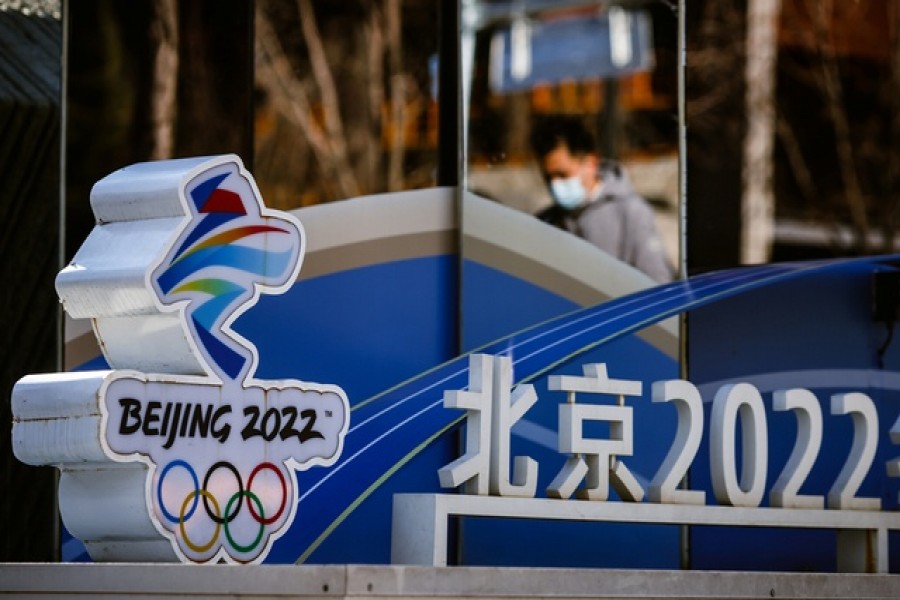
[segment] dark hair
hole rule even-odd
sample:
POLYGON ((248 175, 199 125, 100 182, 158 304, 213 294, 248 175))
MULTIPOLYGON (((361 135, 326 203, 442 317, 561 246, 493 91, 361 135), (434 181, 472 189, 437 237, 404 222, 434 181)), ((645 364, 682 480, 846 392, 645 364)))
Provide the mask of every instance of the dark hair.
POLYGON ((596 152, 596 145, 594 136, 580 117, 565 115, 557 115, 540 118, 533 126, 530 139, 533 152, 539 160, 561 145, 565 145, 573 155, 582 155, 596 152))

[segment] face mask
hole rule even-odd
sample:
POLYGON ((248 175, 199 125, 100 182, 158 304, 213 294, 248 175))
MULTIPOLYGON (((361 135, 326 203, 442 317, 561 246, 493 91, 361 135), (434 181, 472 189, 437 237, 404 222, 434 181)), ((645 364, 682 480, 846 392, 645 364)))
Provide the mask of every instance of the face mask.
POLYGON ((578 207, 586 200, 586 192, 579 176, 574 176, 566 179, 553 179, 550 183, 551 192, 557 204, 563 208, 570 210, 578 207))

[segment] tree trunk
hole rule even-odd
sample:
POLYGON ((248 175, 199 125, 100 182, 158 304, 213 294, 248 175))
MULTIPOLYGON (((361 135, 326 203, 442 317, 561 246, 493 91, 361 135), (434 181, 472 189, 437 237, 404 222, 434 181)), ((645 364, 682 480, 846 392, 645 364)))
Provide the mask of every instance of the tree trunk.
POLYGON ((151 105, 152 125, 152 146, 150 158, 155 160, 171 158, 174 152, 178 70, 178 21, 176 0, 155 0, 154 5, 155 18, 151 28, 151 35, 154 46, 153 81, 151 105))
POLYGON ((781 5, 780 0, 749 0, 748 4, 745 69, 747 129, 744 143, 741 242, 741 263, 746 264, 765 263, 770 259, 774 228, 774 201, 772 187, 772 161, 775 126, 774 96, 775 90, 775 69, 777 61, 777 28, 781 5))

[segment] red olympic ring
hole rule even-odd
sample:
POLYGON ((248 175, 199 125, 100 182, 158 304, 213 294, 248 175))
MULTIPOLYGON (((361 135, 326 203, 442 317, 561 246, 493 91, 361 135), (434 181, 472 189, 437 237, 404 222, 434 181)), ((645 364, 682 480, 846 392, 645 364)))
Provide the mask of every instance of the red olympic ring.
POLYGON ((287 484, 284 475, 275 465, 270 462, 264 462, 256 466, 252 472, 247 482, 247 492, 251 492, 254 478, 263 468, 267 468, 275 472, 278 477, 282 487, 283 495, 281 503, 277 512, 271 518, 265 518, 261 515, 257 514, 248 495, 247 505, 250 512, 256 521, 262 524, 270 524, 278 520, 287 506, 288 492, 287 484))

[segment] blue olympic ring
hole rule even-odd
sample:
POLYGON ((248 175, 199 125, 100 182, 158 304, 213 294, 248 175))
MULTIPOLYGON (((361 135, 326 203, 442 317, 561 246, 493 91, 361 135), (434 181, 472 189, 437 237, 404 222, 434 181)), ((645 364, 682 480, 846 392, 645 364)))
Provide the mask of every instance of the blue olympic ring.
MULTIPOLYGON (((180 466, 187 470, 191 477, 194 485, 194 490, 200 490, 199 480, 192 466, 184 460, 178 459, 172 461, 166 465, 160 474, 157 486, 157 502, 160 510, 165 518, 171 522, 178 523, 180 518, 173 515, 166 509, 162 496, 163 481, 169 470, 176 466, 180 466)), ((184 516, 185 521, 193 515, 199 501, 200 494, 198 492, 190 509, 184 516)))

